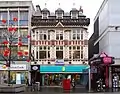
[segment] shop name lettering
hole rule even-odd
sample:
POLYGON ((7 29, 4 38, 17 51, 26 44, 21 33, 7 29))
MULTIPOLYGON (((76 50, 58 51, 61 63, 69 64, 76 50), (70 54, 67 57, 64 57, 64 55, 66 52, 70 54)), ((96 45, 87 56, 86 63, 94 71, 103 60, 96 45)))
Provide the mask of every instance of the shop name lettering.
POLYGON ((19 68, 23 69, 25 67, 21 66, 13 66, 9 68, 19 68))

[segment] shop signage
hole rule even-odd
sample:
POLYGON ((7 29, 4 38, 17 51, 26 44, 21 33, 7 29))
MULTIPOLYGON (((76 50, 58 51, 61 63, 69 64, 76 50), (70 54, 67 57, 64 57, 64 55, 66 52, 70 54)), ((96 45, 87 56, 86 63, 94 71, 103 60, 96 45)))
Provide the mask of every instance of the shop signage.
MULTIPOLYGON (((27 70, 27 65, 25 64, 11 64, 10 69, 11 70, 27 70)), ((0 65, 0 70, 8 70, 8 67, 3 67, 6 65, 0 65)))
POLYGON ((55 61, 55 65, 64 65, 64 60, 62 59, 58 59, 55 61))
POLYGON ((110 57, 103 57, 103 60, 104 64, 108 64, 112 63, 112 58, 110 57))
POLYGON ((35 71, 40 70, 40 65, 31 65, 31 70, 35 71))
POLYGON ((112 71, 113 73, 117 73, 120 72, 120 66, 112 66, 112 71))
POLYGON ((27 70, 27 66, 24 64, 11 64, 10 69, 11 70, 27 70))

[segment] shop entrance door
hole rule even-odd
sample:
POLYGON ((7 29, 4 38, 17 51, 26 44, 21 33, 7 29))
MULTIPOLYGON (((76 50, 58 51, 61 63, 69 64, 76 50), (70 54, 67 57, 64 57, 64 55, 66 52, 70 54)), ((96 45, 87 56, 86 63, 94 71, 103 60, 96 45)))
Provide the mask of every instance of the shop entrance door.
POLYGON ((62 81, 64 77, 62 74, 44 74, 42 78, 42 82, 44 86, 61 86, 62 81))

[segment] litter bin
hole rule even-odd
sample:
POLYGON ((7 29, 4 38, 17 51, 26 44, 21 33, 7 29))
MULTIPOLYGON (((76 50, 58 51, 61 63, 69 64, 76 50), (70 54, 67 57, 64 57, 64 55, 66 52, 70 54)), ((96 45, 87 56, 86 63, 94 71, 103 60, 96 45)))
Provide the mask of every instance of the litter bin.
POLYGON ((63 89, 66 90, 70 90, 71 88, 70 79, 64 79, 63 82, 63 89))
POLYGON ((37 90, 40 91, 40 82, 36 82, 37 86, 37 90))

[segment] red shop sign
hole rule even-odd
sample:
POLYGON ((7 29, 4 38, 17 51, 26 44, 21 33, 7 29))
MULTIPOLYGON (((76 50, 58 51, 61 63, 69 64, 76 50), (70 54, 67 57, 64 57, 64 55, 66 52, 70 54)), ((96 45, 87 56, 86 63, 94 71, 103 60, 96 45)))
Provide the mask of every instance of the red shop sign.
POLYGON ((104 64, 110 64, 112 62, 112 58, 110 57, 104 57, 103 60, 104 64))

